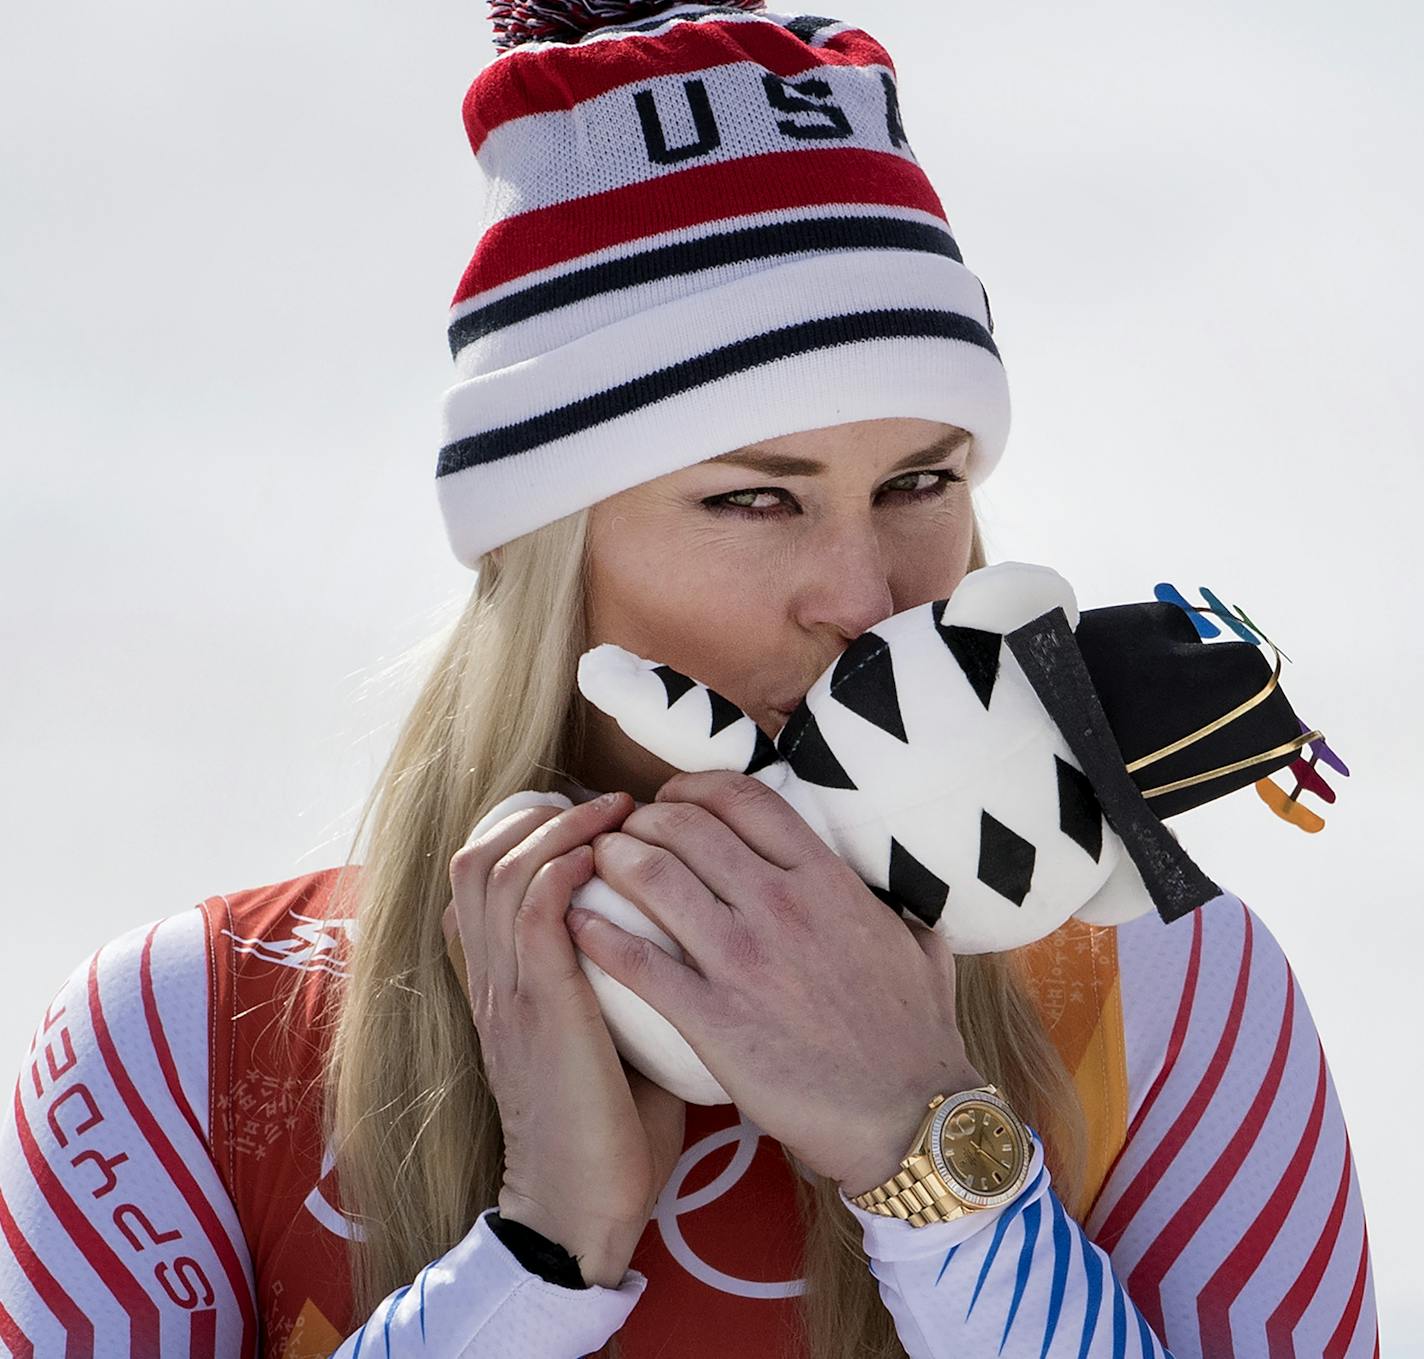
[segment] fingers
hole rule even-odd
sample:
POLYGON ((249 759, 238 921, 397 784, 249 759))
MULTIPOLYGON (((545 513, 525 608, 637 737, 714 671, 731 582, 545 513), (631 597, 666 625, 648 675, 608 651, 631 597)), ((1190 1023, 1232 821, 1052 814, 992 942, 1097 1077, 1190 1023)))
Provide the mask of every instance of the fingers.
MULTIPOLYGON (((492 987, 497 994, 510 994, 518 983, 518 962, 514 939, 514 921, 537 873, 547 864, 617 823, 632 805, 627 793, 618 793, 607 803, 597 799, 562 810, 548 807, 527 808, 504 819, 454 856, 450 865, 457 917, 469 962, 472 989, 476 983, 476 972, 482 973, 481 988, 492 987), (478 951, 480 962, 470 956, 478 951)), ((565 906, 574 882, 541 882, 540 901, 548 891, 563 889, 565 906)))
POLYGON ((453 895, 446 912, 445 930, 448 941, 453 933, 459 939, 465 962, 467 983, 472 1003, 484 994, 490 979, 488 969, 490 950, 486 934, 486 915, 484 904, 489 869, 498 858, 517 845, 536 827, 558 815, 558 807, 534 807, 522 809, 498 821, 476 840, 469 842, 451 858, 449 871, 453 895))
MULTIPOLYGON (((660 846, 645 829, 635 834, 617 830, 595 836, 593 847, 598 876, 668 936, 693 960, 707 956, 724 936, 732 914, 694 870, 696 865, 684 860, 685 848, 680 844, 676 853, 660 846)), ((760 878, 749 871, 740 886, 743 891, 754 889, 760 878)), ((752 858, 743 849, 742 858, 752 858)))
MULTIPOLYGON (((762 903, 779 890, 785 875, 746 845, 737 833, 711 810, 692 802, 667 801, 650 803, 631 812, 619 830, 595 843, 601 877, 623 879, 619 870, 632 873, 628 884, 636 888, 642 878, 657 889, 638 902, 649 915, 667 886, 683 887, 682 878, 687 877, 704 889, 689 898, 700 908, 696 920, 704 926, 722 925, 721 915, 707 912, 709 894, 734 911, 735 903, 752 898, 762 903), (613 867, 613 875, 604 870, 605 858, 613 867), (662 859, 673 861, 664 873, 662 859), (683 864, 690 874, 676 872, 683 864), (653 881, 656 873, 662 873, 662 880, 653 881)), ((682 920, 660 921, 664 929, 685 945, 692 941, 681 932, 682 920)))
MULTIPOLYGON (((614 803, 601 805, 599 799, 576 805, 534 827, 522 841, 498 858, 488 872, 486 900, 485 927, 490 969, 498 968, 498 975, 493 977, 499 995, 515 991, 519 984, 519 959, 515 943, 515 921, 537 873, 554 859, 590 841, 598 833, 613 826, 632 804, 628 794, 620 794, 614 803)), ((540 884, 540 900, 547 904, 546 892, 558 889, 549 881, 540 884)), ((564 884, 560 919, 574 883, 564 884)))
POLYGON ((512 951, 515 959, 514 992, 536 996, 578 975, 582 981, 581 971, 564 917, 574 890, 594 875, 594 854, 591 847, 585 843, 547 861, 535 873, 512 920, 512 951))
POLYGON ((702 806, 732 829, 744 844, 770 864, 789 871, 827 854, 830 848, 778 792, 756 779, 733 771, 714 771, 677 772, 656 791, 655 802, 688 802, 702 806))
POLYGON ((677 1018, 689 1019, 701 1026, 703 1013, 713 989, 699 970, 675 959, 650 937, 625 930, 597 911, 582 912, 575 927, 577 947, 610 977, 625 986, 677 1028, 677 1018))
MULTIPOLYGON (((451 858, 450 875, 453 888, 482 882, 494 862, 504 853, 515 846, 538 825, 556 816, 561 809, 552 805, 523 808, 512 812, 489 827, 477 838, 472 838, 451 858)), ((447 909, 445 927, 447 937, 469 923, 469 913, 461 910, 461 903, 469 893, 457 891, 447 909)))

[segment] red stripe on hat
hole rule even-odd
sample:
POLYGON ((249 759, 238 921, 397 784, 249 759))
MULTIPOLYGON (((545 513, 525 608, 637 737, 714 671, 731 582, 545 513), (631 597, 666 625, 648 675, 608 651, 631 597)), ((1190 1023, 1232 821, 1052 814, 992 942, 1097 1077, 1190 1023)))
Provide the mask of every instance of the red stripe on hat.
POLYGON ((1231 1351, 1231 1335, 1229 1317, 1231 1306, 1256 1272, 1289 1213, 1319 1143, 1327 1092, 1327 1068, 1323 1048, 1316 1042, 1319 1055, 1316 1092, 1301 1140, 1279 1183, 1247 1231, 1204 1286, 1198 1298, 1197 1311, 1204 1351, 1231 1351))
POLYGON ((255 1353, 256 1318, 245 1271, 222 1224, 184 1162, 143 1101, 123 1065, 103 1014, 98 985, 98 958, 97 954, 89 971, 89 1004, 97 1040, 110 1075, 130 1115, 205 1233, 224 1271, 242 1316, 243 1330, 239 1353, 245 1356, 255 1353))
POLYGON ((746 214, 845 203, 875 204, 921 211, 948 221, 939 198, 920 166, 899 156, 855 148, 785 151, 701 165, 643 182, 514 215, 492 225, 483 235, 452 299, 451 306, 525 275, 631 241, 746 214))
MULTIPOLYGON (((0 1228, 16 1260, 52 1315, 64 1327, 66 1334, 65 1359, 90 1359, 93 1353, 93 1325, 45 1267, 23 1234, 10 1211, 4 1196, 0 1191, 0 1228)), ((15 1348, 8 1332, 0 1328, 0 1336, 15 1348)), ((17 1085, 15 1096, 18 1124, 20 1099, 17 1085)), ((6 1313, 6 1323, 15 1325, 6 1313)))
POLYGON ((884 47, 861 29, 848 29, 814 48, 773 20, 731 22, 705 20, 675 26, 665 34, 576 46, 566 44, 498 59, 477 74, 462 102, 462 114, 472 150, 478 155, 486 137, 501 125, 527 115, 564 111, 621 87, 668 76, 696 74, 711 68, 750 62, 786 79, 806 76, 825 66, 885 67, 893 74, 894 66, 884 47))

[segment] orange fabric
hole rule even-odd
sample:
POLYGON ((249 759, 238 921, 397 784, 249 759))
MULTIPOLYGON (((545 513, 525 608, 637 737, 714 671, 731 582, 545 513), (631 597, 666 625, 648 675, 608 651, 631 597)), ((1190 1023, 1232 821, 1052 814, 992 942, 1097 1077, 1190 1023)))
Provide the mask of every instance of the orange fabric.
POLYGON ((1126 1058, 1115 928, 1087 925, 1071 919, 1049 936, 1017 951, 1015 960, 1038 1015, 1074 1078, 1088 1127, 1088 1155, 1085 1176, 1085 1203, 1092 1204, 1126 1138, 1128 1095, 1126 1058))

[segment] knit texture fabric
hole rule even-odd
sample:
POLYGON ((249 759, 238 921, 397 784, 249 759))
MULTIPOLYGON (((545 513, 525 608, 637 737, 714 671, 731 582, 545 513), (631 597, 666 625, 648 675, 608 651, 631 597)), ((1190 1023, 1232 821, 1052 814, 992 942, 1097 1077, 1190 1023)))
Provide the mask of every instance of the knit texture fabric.
POLYGON ((1009 393, 984 286, 964 264, 940 200, 915 158, 902 125, 894 66, 886 50, 861 28, 830 18, 769 13, 754 4, 587 3, 579 22, 562 31, 548 17, 560 4, 500 4, 502 50, 471 84, 463 104, 465 130, 487 184, 477 244, 452 301, 448 334, 457 377, 445 394, 436 490, 454 555, 471 569, 488 550, 627 488, 762 439, 859 420, 908 416, 954 424, 973 434, 966 476, 975 485, 998 463, 1009 432, 1009 393))

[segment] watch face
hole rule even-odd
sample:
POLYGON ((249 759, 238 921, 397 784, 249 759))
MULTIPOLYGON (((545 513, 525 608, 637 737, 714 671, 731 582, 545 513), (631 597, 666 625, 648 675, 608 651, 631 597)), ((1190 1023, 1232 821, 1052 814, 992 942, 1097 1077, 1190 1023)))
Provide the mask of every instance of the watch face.
POLYGON ((976 1099, 961 1103, 948 1114, 941 1127, 939 1141, 940 1156, 951 1175, 951 1188, 977 1202, 994 1202, 1016 1193, 1025 1178, 1029 1149, 1010 1120, 993 1104, 976 1099))

